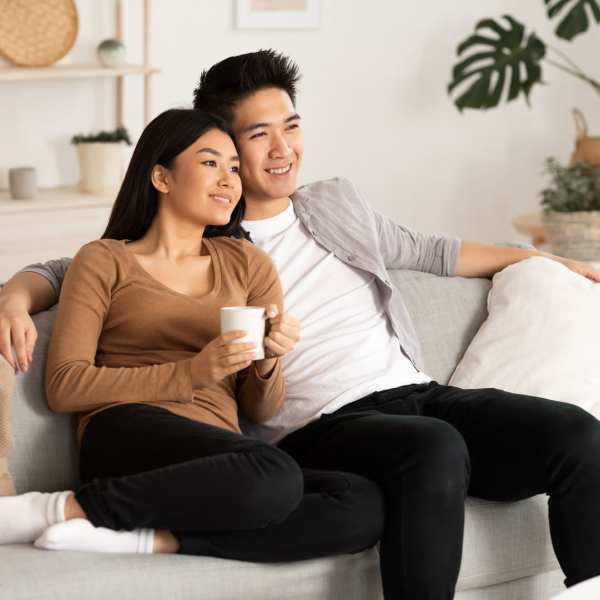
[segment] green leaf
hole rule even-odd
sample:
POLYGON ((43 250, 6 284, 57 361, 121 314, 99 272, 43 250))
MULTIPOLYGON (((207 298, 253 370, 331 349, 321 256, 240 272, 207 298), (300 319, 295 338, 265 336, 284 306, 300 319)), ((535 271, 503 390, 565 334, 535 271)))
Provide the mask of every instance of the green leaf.
POLYGON ((457 47, 457 56, 465 55, 472 49, 473 53, 466 56, 453 67, 452 74, 453 79, 448 85, 448 94, 452 93, 458 85, 471 79, 471 85, 460 95, 453 100, 460 111, 466 108, 485 109, 497 106, 501 100, 506 81, 510 81, 507 101, 512 101, 522 93, 528 103, 532 86, 541 81, 542 73, 540 62, 545 56, 546 48, 544 42, 532 32, 526 39, 524 26, 509 15, 503 15, 508 24, 506 28, 493 19, 484 19, 477 24, 474 33, 457 47), (494 73, 497 79, 496 84, 491 84, 494 73), (525 72, 525 78, 521 73, 522 67, 525 72))
POLYGON ((590 25, 590 21, 586 7, 588 8, 597 23, 600 23, 600 5, 599 0, 544 0, 547 8, 548 17, 551 19, 560 14, 564 15, 555 30, 556 36, 570 41, 578 35, 587 31, 590 25))

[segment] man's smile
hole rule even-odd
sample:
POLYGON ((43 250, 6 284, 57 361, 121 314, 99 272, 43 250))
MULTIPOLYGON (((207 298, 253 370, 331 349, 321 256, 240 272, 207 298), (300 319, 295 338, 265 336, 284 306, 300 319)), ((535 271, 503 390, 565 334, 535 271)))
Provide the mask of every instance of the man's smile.
POLYGON ((289 163, 287 166, 276 168, 265 169, 267 173, 271 174, 272 175, 284 175, 290 172, 292 167, 292 163, 289 163))

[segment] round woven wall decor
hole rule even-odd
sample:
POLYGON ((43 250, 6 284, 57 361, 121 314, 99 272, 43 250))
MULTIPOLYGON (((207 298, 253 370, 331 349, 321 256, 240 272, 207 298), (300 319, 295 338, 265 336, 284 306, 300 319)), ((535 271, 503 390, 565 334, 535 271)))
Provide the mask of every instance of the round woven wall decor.
POLYGON ((0 0, 0 52, 14 64, 22 66, 49 66, 67 54, 74 44, 78 29, 77 9, 73 0, 0 0))

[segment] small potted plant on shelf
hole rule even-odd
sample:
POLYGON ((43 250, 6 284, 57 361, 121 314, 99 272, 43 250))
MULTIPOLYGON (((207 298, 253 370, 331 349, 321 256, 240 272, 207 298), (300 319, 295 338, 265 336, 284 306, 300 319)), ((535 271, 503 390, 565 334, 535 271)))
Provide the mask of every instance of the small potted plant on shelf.
POLYGON ((551 185, 541 192, 543 209, 542 220, 551 251, 558 255, 578 260, 591 261, 600 260, 600 165, 580 161, 571 166, 563 167, 555 158, 547 158, 545 171, 551 176, 551 185))
POLYGON ((71 142, 77 147, 80 169, 80 188, 82 192, 91 193, 109 193, 115 191, 121 183, 123 172, 123 144, 132 145, 129 134, 125 127, 120 127, 112 131, 102 131, 96 134, 77 134, 72 137, 71 142))

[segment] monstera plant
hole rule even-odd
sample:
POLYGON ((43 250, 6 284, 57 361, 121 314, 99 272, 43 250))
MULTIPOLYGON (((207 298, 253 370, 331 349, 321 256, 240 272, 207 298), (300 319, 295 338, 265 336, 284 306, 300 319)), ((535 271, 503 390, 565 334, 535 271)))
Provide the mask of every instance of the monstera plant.
MULTIPOLYGON (((532 31, 527 31, 524 25, 511 16, 503 15, 502 20, 483 19, 475 26, 475 32, 460 44, 457 49, 459 61, 453 68, 451 81, 448 86, 448 91, 458 109, 488 109, 496 106, 504 99, 509 102, 523 95, 528 105, 530 92, 534 85, 542 83, 542 68, 545 63, 561 70, 587 83, 600 95, 600 82, 590 77, 573 61, 561 51, 548 45, 532 31)), ((547 16, 556 22, 555 34, 560 38, 570 41, 588 30, 593 23, 600 24, 600 0, 544 0, 547 16)))

